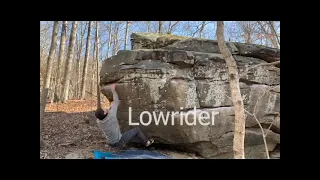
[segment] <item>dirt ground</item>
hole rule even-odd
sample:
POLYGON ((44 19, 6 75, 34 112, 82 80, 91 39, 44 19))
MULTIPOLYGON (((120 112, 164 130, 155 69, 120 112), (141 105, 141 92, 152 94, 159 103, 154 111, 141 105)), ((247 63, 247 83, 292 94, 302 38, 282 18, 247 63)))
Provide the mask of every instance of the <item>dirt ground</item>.
MULTIPOLYGON (((106 151, 114 152, 115 150, 107 146, 106 145, 103 135, 95 124, 94 111, 96 107, 96 102, 93 100, 87 100, 83 101, 77 100, 70 100, 65 104, 59 103, 47 104, 45 116, 43 124, 43 138, 46 143, 50 145, 50 147, 40 149, 40 159, 63 159, 71 157, 85 159, 93 159, 93 150, 106 151)), ((160 149, 150 148, 154 151, 157 151, 177 159, 197 159, 201 158, 194 154, 160 149)), ((105 109, 109 104, 103 103, 105 109)), ((137 148, 130 147, 130 149, 135 149, 137 148)))

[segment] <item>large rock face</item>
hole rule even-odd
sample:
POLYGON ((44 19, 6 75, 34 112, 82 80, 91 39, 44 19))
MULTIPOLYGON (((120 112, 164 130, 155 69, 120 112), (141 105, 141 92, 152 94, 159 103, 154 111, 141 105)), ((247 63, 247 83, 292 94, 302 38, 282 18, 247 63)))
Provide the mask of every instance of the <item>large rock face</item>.
MULTIPOLYGON (((234 111, 231 99, 227 70, 225 62, 220 53, 217 42, 212 40, 197 39, 174 36, 168 36, 153 34, 136 33, 132 35, 132 50, 119 51, 117 55, 105 60, 100 73, 102 93, 110 100, 112 100, 112 94, 105 86, 115 82, 118 84, 116 88, 121 102, 119 107, 118 116, 122 132, 136 126, 128 123, 139 123, 141 128, 149 137, 153 137, 157 143, 165 143, 182 149, 196 152, 207 158, 233 158, 232 150, 234 126, 234 111), (168 117, 167 124, 163 120, 157 121, 162 112, 164 118, 168 117), (206 121, 199 119, 205 117, 210 118, 206 121), (146 111, 150 112, 150 125, 148 113, 142 113, 146 111)), ((265 131, 269 128, 270 124, 273 123, 267 136, 267 143, 270 152, 280 145, 280 117, 276 117, 280 112, 280 66, 261 66, 250 71, 240 79, 240 86, 246 110, 255 114, 265 131)), ((280 59, 280 50, 270 48, 262 46, 237 43, 229 43, 228 47, 235 57, 240 74, 245 68, 257 64, 276 61, 280 59)), ((247 113, 246 122, 245 149, 247 158, 265 158, 265 150, 261 131, 254 117, 247 113)))

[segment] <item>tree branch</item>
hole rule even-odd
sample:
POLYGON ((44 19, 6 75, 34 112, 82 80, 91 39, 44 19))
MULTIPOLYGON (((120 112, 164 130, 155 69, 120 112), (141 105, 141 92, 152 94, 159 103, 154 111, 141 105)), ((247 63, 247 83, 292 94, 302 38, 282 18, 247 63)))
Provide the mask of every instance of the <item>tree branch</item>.
MULTIPOLYGON (((257 105, 263 96, 265 95, 266 91, 266 90, 265 90, 262 96, 258 98, 257 102, 256 103, 254 108, 253 113, 251 113, 247 110, 244 107, 244 110, 245 112, 253 117, 257 123, 262 133, 263 140, 265 148, 267 159, 270 159, 268 148, 266 140, 267 134, 270 130, 270 129, 274 123, 276 119, 280 116, 280 113, 278 113, 278 115, 273 121, 270 125, 268 129, 265 132, 260 122, 256 116, 255 113, 257 105)), ((219 89, 216 89, 217 91, 228 98, 232 101, 232 98, 230 97, 219 89)), ((269 88, 271 89, 268 89, 269 91, 274 88, 269 88)))
POLYGON ((272 23, 272 22, 269 21, 269 24, 274 33, 279 44, 280 46, 280 41, 278 37, 277 33, 272 23))

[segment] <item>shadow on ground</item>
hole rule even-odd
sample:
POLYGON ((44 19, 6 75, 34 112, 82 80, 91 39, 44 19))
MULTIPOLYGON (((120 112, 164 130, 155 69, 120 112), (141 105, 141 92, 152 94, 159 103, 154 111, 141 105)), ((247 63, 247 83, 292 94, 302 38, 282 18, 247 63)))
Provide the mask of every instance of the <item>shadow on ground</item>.
MULTIPOLYGON (((105 139, 103 134, 98 128, 94 115, 94 111, 80 112, 69 113, 60 111, 61 112, 46 112, 45 115, 43 128, 43 138, 51 147, 49 148, 41 149, 40 154, 40 158, 51 159, 63 159, 72 154, 77 154, 76 157, 86 159, 93 159, 93 150, 115 152, 120 150, 112 148, 106 146, 105 139)), ((189 155, 181 154, 180 152, 176 152, 168 146, 163 146, 160 144, 156 144, 153 146, 146 148, 138 144, 130 143, 123 149, 146 149, 159 151, 166 154, 172 154, 178 158, 189 158, 189 155)))

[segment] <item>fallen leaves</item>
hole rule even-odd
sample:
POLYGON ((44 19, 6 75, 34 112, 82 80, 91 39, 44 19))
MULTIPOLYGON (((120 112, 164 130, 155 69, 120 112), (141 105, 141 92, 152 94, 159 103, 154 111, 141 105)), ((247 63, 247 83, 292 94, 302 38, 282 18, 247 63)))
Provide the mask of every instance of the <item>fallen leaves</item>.
MULTIPOLYGON (((101 133, 96 125, 92 123, 88 123, 88 118, 94 118, 94 111, 96 107, 96 102, 91 100, 79 101, 81 100, 71 100, 66 103, 58 103, 48 104, 46 110, 44 121, 43 137, 44 141, 52 146, 51 148, 47 148, 43 150, 40 150, 40 158, 49 159, 56 159, 65 158, 65 156, 71 152, 77 151, 81 150, 86 149, 91 152, 93 150, 99 150, 106 151, 111 149, 106 149, 105 144, 103 137, 101 133), (96 143, 101 142, 103 143, 96 143)), ((106 104, 103 104, 104 108, 108 108, 106 104)))
MULTIPOLYGON (((116 152, 115 149, 108 148, 105 142, 105 138, 95 122, 94 111, 96 107, 96 102, 92 100, 81 101, 79 100, 70 100, 66 103, 55 103, 47 105, 43 125, 43 140, 51 146, 47 148, 40 149, 40 159, 56 159, 75 158, 80 158, 93 159, 93 150, 116 152)), ((184 153, 180 153, 164 150, 157 150, 157 151, 179 158, 196 158, 195 156, 187 155, 184 153)), ((108 103, 102 103, 104 109, 108 108, 108 103)))

